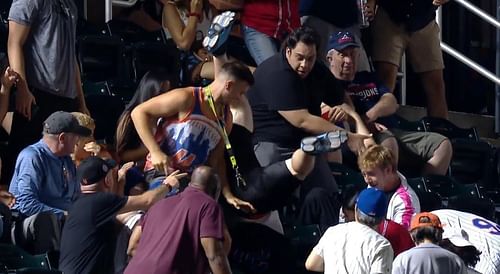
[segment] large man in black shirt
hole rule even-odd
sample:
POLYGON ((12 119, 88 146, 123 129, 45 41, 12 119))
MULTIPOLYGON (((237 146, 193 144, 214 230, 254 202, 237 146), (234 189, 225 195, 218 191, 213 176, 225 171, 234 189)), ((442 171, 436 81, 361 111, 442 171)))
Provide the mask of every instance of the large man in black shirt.
MULTIPOLYGON (((311 28, 303 27, 293 32, 287 39, 284 49, 279 53, 265 61, 254 72, 255 83, 247 94, 252 108, 255 127, 254 135, 255 151, 261 166, 267 166, 272 163, 289 158, 292 152, 296 150, 301 139, 308 135, 315 135, 330 131, 340 130, 336 125, 327 121, 320 117, 320 109, 322 102, 331 106, 342 104, 344 99, 344 93, 338 82, 324 65, 316 61, 317 51, 319 40, 318 35, 311 28)), ((338 191, 335 181, 324 158, 318 157, 314 169, 302 185, 302 198, 311 199, 310 193, 335 197, 338 191)), ((359 151, 364 149, 363 139, 367 136, 354 134, 348 134, 348 144, 352 151, 359 151)), ((303 211, 302 221, 315 223, 319 222, 326 226, 326 222, 336 222, 317 219, 316 211, 307 213, 303 211)), ((338 113, 332 113, 334 117, 342 117, 341 110, 337 109, 338 113)), ((314 199, 317 203, 323 199, 314 199)))
POLYGON ((78 180, 80 181, 82 193, 69 210, 68 216, 62 233, 59 269, 66 273, 90 273, 94 274, 103 273, 113 273, 113 261, 119 225, 115 219, 117 214, 137 210, 147 210, 152 204, 165 196, 167 192, 178 185, 178 179, 186 174, 178 175, 178 171, 170 174, 163 182, 161 186, 137 196, 124 197, 111 192, 117 183, 124 183, 124 180, 118 180, 118 171, 113 160, 106 160, 96 157, 90 157, 82 161, 77 171, 78 180))

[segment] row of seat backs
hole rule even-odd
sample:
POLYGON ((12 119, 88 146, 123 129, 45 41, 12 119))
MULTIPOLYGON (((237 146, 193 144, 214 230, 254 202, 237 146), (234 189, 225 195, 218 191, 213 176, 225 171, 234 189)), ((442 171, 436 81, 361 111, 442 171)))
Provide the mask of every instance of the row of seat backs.
POLYGON ((450 121, 445 119, 434 117, 424 117, 419 120, 415 121, 410 121, 398 115, 395 115, 397 122, 397 127, 403 130, 411 131, 428 132, 436 132, 441 134, 447 137, 451 140, 456 139, 467 139, 475 141, 479 141, 479 136, 475 127, 467 128, 462 128, 457 126, 450 121))
POLYGON ((469 183, 477 183, 489 189, 494 189, 500 187, 497 149, 486 141, 480 139, 475 127, 467 128, 462 128, 457 126, 448 120, 434 117, 425 117, 416 121, 409 121, 397 115, 398 128, 409 131, 432 132, 437 132, 449 138, 452 144, 453 150, 453 155, 449 170, 449 175, 457 180, 469 183))
POLYGON ((63 273, 59 271, 52 269, 49 259, 47 254, 32 255, 15 245, 9 244, 0 244, 0 273, 36 273, 40 274, 47 273, 63 273))
POLYGON ((156 68, 162 68, 172 75, 179 75, 180 67, 180 52, 173 44, 156 41, 148 41, 136 42, 129 44, 123 42, 120 37, 103 35, 86 35, 77 37, 77 45, 78 57, 83 81, 100 82, 104 81, 113 82, 120 85, 136 85, 147 71, 156 68))

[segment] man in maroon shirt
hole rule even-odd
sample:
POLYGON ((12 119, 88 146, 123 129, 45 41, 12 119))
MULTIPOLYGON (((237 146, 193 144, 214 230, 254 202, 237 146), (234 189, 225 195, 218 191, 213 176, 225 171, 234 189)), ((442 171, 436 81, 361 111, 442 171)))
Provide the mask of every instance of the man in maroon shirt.
POLYGON ((139 273, 162 273, 179 274, 183 273, 204 274, 210 271, 215 274, 231 273, 227 257, 230 247, 230 239, 224 224, 223 213, 216 201, 220 193, 220 183, 217 176, 211 168, 206 166, 200 166, 193 171, 190 184, 185 190, 178 195, 165 199, 159 202, 147 212, 141 224, 133 232, 129 246, 129 253, 133 256, 124 274, 139 273))

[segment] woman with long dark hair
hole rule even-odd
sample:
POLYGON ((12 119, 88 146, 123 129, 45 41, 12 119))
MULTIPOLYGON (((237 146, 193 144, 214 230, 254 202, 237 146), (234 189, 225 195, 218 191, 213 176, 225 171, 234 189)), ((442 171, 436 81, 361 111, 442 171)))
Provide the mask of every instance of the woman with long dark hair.
MULTIPOLYGON (((116 153, 121 163, 132 161, 137 162, 143 162, 148 152, 142 143, 136 131, 131 119, 130 115, 133 109, 138 105, 150 99, 171 89, 170 75, 164 69, 157 69, 146 72, 142 78, 136 90, 134 95, 130 101, 126 106, 118 121, 116 136, 116 153)), ((154 124, 150 127, 153 128, 154 124)))

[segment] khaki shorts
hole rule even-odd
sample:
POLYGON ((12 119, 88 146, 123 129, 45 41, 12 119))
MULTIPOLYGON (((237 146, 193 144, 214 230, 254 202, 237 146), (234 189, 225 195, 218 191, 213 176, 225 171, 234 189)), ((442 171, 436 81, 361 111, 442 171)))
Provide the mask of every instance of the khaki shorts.
POLYGON ((373 49, 372 58, 374 62, 387 62, 399 66, 402 55, 406 51, 408 59, 414 71, 418 73, 436 70, 442 70, 444 65, 439 36, 440 29, 436 22, 432 20, 426 27, 414 32, 408 32, 405 28, 403 24, 397 25, 390 18, 385 10, 379 7, 377 14, 372 24, 371 28, 373 40, 373 49))
POLYGON ((401 170, 410 171, 410 174, 419 174, 426 162, 428 162, 434 155, 434 153, 441 144, 441 143, 447 139, 445 136, 434 132, 426 132, 406 131, 394 128, 391 128, 390 131, 377 132, 374 136, 375 141, 379 144, 388 138, 396 138, 399 148, 399 161, 398 165, 401 170))

